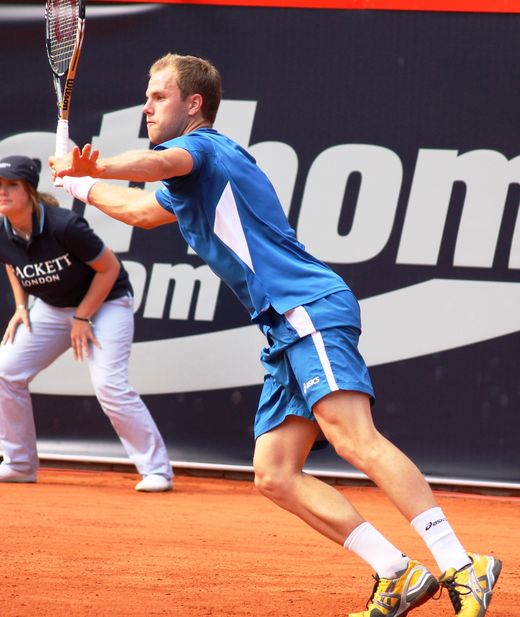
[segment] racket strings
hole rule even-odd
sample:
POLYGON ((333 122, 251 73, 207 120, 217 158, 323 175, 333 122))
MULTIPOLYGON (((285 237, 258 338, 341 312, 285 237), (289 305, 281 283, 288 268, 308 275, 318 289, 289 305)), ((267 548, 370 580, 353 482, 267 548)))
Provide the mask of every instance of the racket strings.
POLYGON ((78 14, 79 12, 77 0, 56 0, 47 2, 48 49, 49 59, 54 71, 59 74, 64 74, 67 70, 74 51, 78 27, 78 14))

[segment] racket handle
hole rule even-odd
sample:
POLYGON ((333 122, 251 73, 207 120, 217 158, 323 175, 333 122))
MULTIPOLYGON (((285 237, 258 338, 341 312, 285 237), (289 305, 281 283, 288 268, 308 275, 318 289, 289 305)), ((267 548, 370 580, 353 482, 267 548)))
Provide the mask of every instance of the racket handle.
MULTIPOLYGON (((60 157, 66 155, 68 151, 69 135, 69 127, 68 120, 60 119, 59 118, 57 126, 56 134, 55 155, 60 157)), ((56 178, 54 182, 54 186, 63 186, 62 178, 56 178)))

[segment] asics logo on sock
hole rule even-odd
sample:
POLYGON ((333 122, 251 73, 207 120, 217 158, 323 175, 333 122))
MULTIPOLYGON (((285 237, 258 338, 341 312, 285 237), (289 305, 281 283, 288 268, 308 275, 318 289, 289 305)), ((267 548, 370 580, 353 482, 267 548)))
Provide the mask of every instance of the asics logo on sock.
POLYGON ((317 376, 304 383, 303 388, 304 394, 313 386, 317 384, 320 380, 319 376, 317 376))
POLYGON ((447 520, 446 518, 442 518, 435 521, 431 521, 426 525, 425 530, 426 531, 427 531, 433 527, 443 522, 446 522, 447 520))

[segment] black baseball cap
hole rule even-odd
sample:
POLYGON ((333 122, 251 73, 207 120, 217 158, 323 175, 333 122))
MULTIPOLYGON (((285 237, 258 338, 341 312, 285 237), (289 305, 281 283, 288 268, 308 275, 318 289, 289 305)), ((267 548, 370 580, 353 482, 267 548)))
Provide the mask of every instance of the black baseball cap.
POLYGON ((33 159, 26 156, 16 155, 12 155, 4 158, 0 160, 0 178, 11 180, 25 180, 36 189, 38 187, 39 179, 39 175, 41 168, 41 161, 38 159, 33 159))

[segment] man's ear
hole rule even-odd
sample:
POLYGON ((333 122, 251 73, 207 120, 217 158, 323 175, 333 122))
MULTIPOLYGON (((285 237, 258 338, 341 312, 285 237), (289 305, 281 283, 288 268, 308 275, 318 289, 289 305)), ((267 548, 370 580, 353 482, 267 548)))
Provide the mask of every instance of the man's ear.
POLYGON ((190 96, 190 102, 188 111, 190 115, 195 115, 200 112, 203 104, 203 98, 201 94, 195 93, 190 96))

